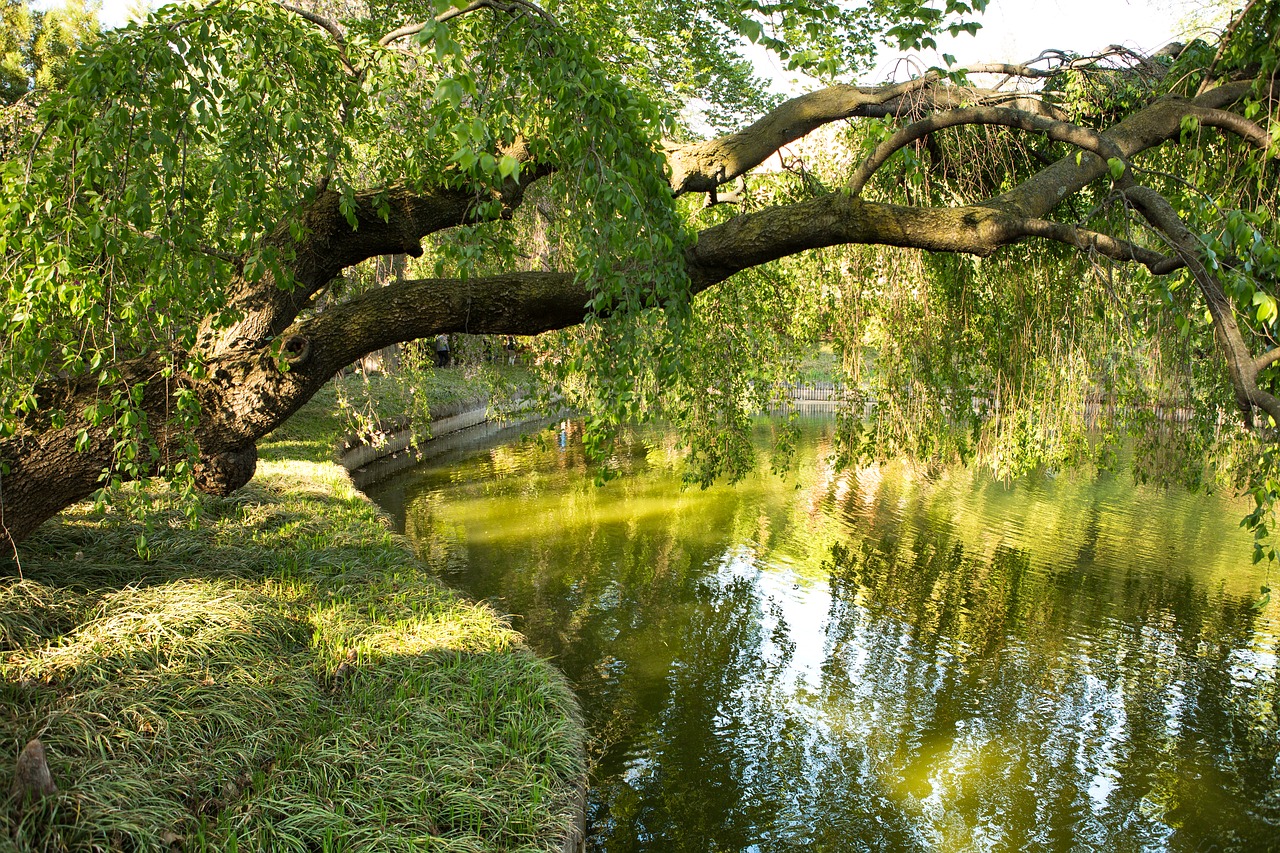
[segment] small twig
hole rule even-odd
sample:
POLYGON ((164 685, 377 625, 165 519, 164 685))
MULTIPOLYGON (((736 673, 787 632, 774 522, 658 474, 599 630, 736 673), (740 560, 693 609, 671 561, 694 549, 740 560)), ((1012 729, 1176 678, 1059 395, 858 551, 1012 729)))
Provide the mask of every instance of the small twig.
POLYGON ((1224 31, 1220 39, 1218 48, 1197 91, 1197 95, 1204 94, 1210 87, 1214 81, 1214 77, 1218 64, 1225 55, 1226 50, 1234 34, 1257 2, 1257 0, 1249 0, 1238 16, 1233 17, 1224 31))

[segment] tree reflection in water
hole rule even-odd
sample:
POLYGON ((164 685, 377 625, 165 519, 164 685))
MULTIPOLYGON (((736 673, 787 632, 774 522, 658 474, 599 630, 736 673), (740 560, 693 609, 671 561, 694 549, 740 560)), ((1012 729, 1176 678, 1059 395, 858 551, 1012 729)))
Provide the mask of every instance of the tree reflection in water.
POLYGON ((1257 583, 1234 530, 1233 508, 1129 487, 1109 479, 1025 482, 1010 488, 966 474, 925 482, 890 467, 841 475, 824 468, 821 425, 801 445, 799 472, 788 482, 764 475, 732 487, 682 492, 660 442, 634 442, 618 460, 625 476, 603 488, 593 486, 574 442, 509 446, 387 488, 375 497, 394 504, 403 490, 405 525, 426 559, 473 594, 493 600, 575 682, 597 745, 591 812, 593 842, 598 850, 1280 850, 1280 737, 1277 733, 1276 605, 1260 614, 1252 606, 1257 583))

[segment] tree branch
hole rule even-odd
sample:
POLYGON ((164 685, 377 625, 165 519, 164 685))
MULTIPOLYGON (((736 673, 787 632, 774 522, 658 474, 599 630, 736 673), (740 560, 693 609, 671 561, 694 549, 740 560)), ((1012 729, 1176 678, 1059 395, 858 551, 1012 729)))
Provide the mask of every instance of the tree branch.
MULTIPOLYGON (((473 189, 443 188, 413 191, 401 186, 355 193, 354 204, 355 228, 349 224, 340 207, 341 193, 324 189, 295 215, 307 236, 295 243, 287 220, 279 225, 267 240, 291 257, 292 286, 284 289, 268 276, 253 282, 244 281, 228 295, 228 307, 240 317, 229 327, 219 327, 214 316, 203 324, 197 338, 197 351, 208 360, 223 359, 254 350, 280 334, 308 304, 311 297, 341 274, 342 270, 375 256, 390 254, 422 255, 421 240, 427 235, 474 221, 476 208, 481 201, 495 197, 502 201, 502 216, 508 216, 522 201, 525 188, 550 172, 544 168, 522 168, 519 181, 510 180, 486 197, 473 189)), ((528 150, 516 145, 507 152, 523 161, 528 161, 528 150)))
POLYGON ((903 128, 884 141, 863 161, 850 179, 848 189, 851 194, 858 196, 876 170, 893 154, 905 146, 938 130, 963 125, 998 125, 1042 133, 1057 141, 1066 142, 1093 152, 1103 158, 1124 158, 1118 146, 1099 132, 1077 125, 1002 107, 973 107, 937 113, 903 128))
POLYGON ((280 6, 286 10, 316 25, 330 34, 338 46, 340 56, 344 69, 353 77, 359 76, 354 66, 349 59, 345 28, 332 19, 309 10, 278 0, 280 6))
POLYGON ((345 29, 332 19, 312 11, 283 2, 279 2, 280 6, 290 12, 320 27, 328 32, 341 47, 345 49, 347 45, 345 29))
MULTIPOLYGON (((527 0, 473 0, 465 7, 453 7, 434 17, 430 22, 439 24, 484 8, 490 9, 514 16, 532 14, 540 17, 558 30, 559 24, 554 17, 537 5, 527 0)), ((417 34, 427 27, 428 21, 403 26, 384 35, 378 42, 380 46, 386 47, 398 40, 417 34)))
POLYGON ((1235 320, 1232 304, 1218 281, 1202 263, 1199 253, 1199 242, 1166 199, 1152 189, 1134 184, 1123 189, 1124 194, 1151 224, 1165 236, 1194 277, 1213 319, 1216 336, 1224 352, 1230 380, 1247 425, 1253 426, 1252 407, 1256 406, 1280 424, 1280 399, 1257 387, 1258 360, 1253 357, 1235 320))
MULTIPOLYGON (((1190 101, 1177 98, 1162 99, 1139 111, 1100 134, 1117 145, 1121 158, 1127 161, 1140 152, 1157 146, 1179 135, 1182 117, 1199 108, 1221 109, 1249 93, 1252 84, 1249 80, 1217 87, 1190 101)), ((987 204, 1017 211, 1027 217, 1042 217, 1067 198, 1106 173, 1108 168, 1104 159, 1087 155, 1077 162, 1074 154, 1069 154, 1007 192, 990 200, 987 204)))
POLYGON ((1197 118, 1201 125, 1230 131, 1261 150, 1266 150, 1271 142, 1268 132, 1256 123, 1228 110, 1204 108, 1195 108, 1186 113, 1197 118))
POLYGON ((762 163, 782 147, 829 123, 856 117, 881 117, 900 114, 925 106, 931 109, 948 109, 976 100, 994 103, 1012 103, 1030 113, 1060 116, 1059 112, 1035 97, 987 90, 940 87, 929 89, 927 97, 921 94, 940 78, 935 71, 918 78, 893 85, 871 87, 837 85, 788 100, 745 129, 707 141, 683 145, 668 144, 666 153, 672 170, 671 184, 677 195, 689 192, 708 192, 715 187, 733 180, 762 163))
POLYGON ((1255 371, 1259 372, 1280 361, 1280 347, 1277 347, 1257 357, 1254 362, 1255 371))
POLYGON ((310 340, 315 364, 307 368, 327 377, 366 353, 391 344, 447 333, 532 335, 577 324, 586 318, 591 295, 572 273, 528 271, 465 279, 406 280, 362 293, 311 318, 295 323, 282 335, 310 340))
MULTIPOLYGON (((1256 386, 1257 366, 1235 320, 1232 307, 1216 278, 1204 267, 1198 256, 1198 242, 1162 195, 1134 183, 1120 143, 1106 134, 1068 123, 1001 108, 977 107, 936 114, 904 128, 880 144, 860 165, 849 182, 850 193, 857 196, 878 167, 902 147, 937 130, 958 125, 993 124, 1040 132, 1094 153, 1098 166, 1115 157, 1125 164, 1122 172, 1114 177, 1118 187, 1152 225, 1169 240, 1178 258, 1174 261, 1102 235, 1086 236, 1072 228, 1033 217, 1023 219, 1024 233, 1043 236, 1096 250, 1114 257, 1143 261, 1153 270, 1169 270, 1184 266, 1190 269, 1210 311, 1236 396, 1247 422, 1252 423, 1251 407, 1257 406, 1280 423, 1280 400, 1256 386), (1146 261, 1134 253, 1141 250, 1146 261)), ((1207 106, 1195 105, 1179 111, 1179 115, 1195 115, 1203 122, 1230 129, 1265 149, 1270 140, 1256 125, 1223 110, 1207 106)), ((1057 196, 1066 195, 1061 187, 1057 196)))
POLYGON ((1204 94, 1214 82, 1216 70, 1228 47, 1235 32, 1243 22, 1258 0, 1249 0, 1240 12, 1230 20, 1219 41, 1218 48, 1207 70, 1198 90, 1198 94, 1204 94))
POLYGON ((1142 264, 1154 275, 1164 275, 1186 266, 1180 258, 1168 256, 1120 239, 1067 224, 1040 219, 1032 218, 1023 221, 1024 233, 1028 236, 1040 237, 1069 245, 1087 252, 1094 252, 1115 260, 1136 262, 1142 264))
MULTIPOLYGON (((1066 113, 1031 92, 998 92, 1004 80, 993 89, 936 85, 944 79, 939 71, 930 71, 909 81, 870 87, 837 85, 790 99, 743 130, 703 142, 666 146, 672 171, 672 186, 676 193, 707 192, 761 164, 776 151, 825 124, 856 117, 872 118, 904 115, 923 109, 934 111, 974 105, 987 106, 1002 105, 1049 118, 1066 120, 1066 113)), ((1000 74, 1008 78, 1043 79, 1071 70, 1088 69, 1113 56, 1124 55, 1141 61, 1145 58, 1119 48, 1098 55, 1067 60, 1062 51, 1046 51, 1025 63, 979 63, 964 69, 970 74, 1000 74), (1050 68, 1033 68, 1036 62, 1057 60, 1059 64, 1050 68)))

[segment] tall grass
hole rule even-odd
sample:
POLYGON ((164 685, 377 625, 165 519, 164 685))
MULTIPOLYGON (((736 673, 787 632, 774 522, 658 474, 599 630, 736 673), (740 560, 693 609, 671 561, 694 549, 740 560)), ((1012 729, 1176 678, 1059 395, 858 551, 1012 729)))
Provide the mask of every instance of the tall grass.
MULTIPOLYGON (((12 759, 32 737, 42 738, 59 792, 36 802, 10 797, 0 808, 0 850, 490 851, 555 849, 572 822, 574 793, 584 773, 583 734, 570 691, 552 668, 528 652, 517 634, 485 607, 467 602, 434 580, 334 464, 309 459, 288 436, 267 444, 254 483, 228 499, 204 499, 198 528, 179 512, 151 514, 143 526, 118 511, 76 507, 46 525, 24 548, 21 580, 12 564, 0 564, 0 743, 12 759), (146 532, 146 560, 137 556, 137 536, 146 532)), ((299 418, 308 441, 332 446, 335 424, 326 432, 314 407, 299 418)))

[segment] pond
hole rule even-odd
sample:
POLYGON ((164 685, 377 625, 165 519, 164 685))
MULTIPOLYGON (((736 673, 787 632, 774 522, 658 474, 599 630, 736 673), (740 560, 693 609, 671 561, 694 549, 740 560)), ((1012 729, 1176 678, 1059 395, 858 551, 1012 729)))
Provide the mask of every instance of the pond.
POLYGON ((732 486, 681 490, 673 441, 659 432, 632 437, 617 449, 621 477, 597 487, 586 467, 574 422, 558 424, 534 439, 458 451, 369 490, 449 582, 509 615, 535 648, 562 668, 578 692, 592 734, 594 767, 589 816, 592 849, 602 851, 1280 850, 1280 682, 1277 671, 1280 605, 1257 606, 1267 569, 1250 565, 1250 539, 1238 526, 1244 504, 1135 486, 1122 475, 1040 475, 1006 483, 960 468, 927 476, 895 463, 837 472, 827 464, 832 422, 806 420, 793 469, 784 478, 772 474, 762 439, 760 473, 732 486))

